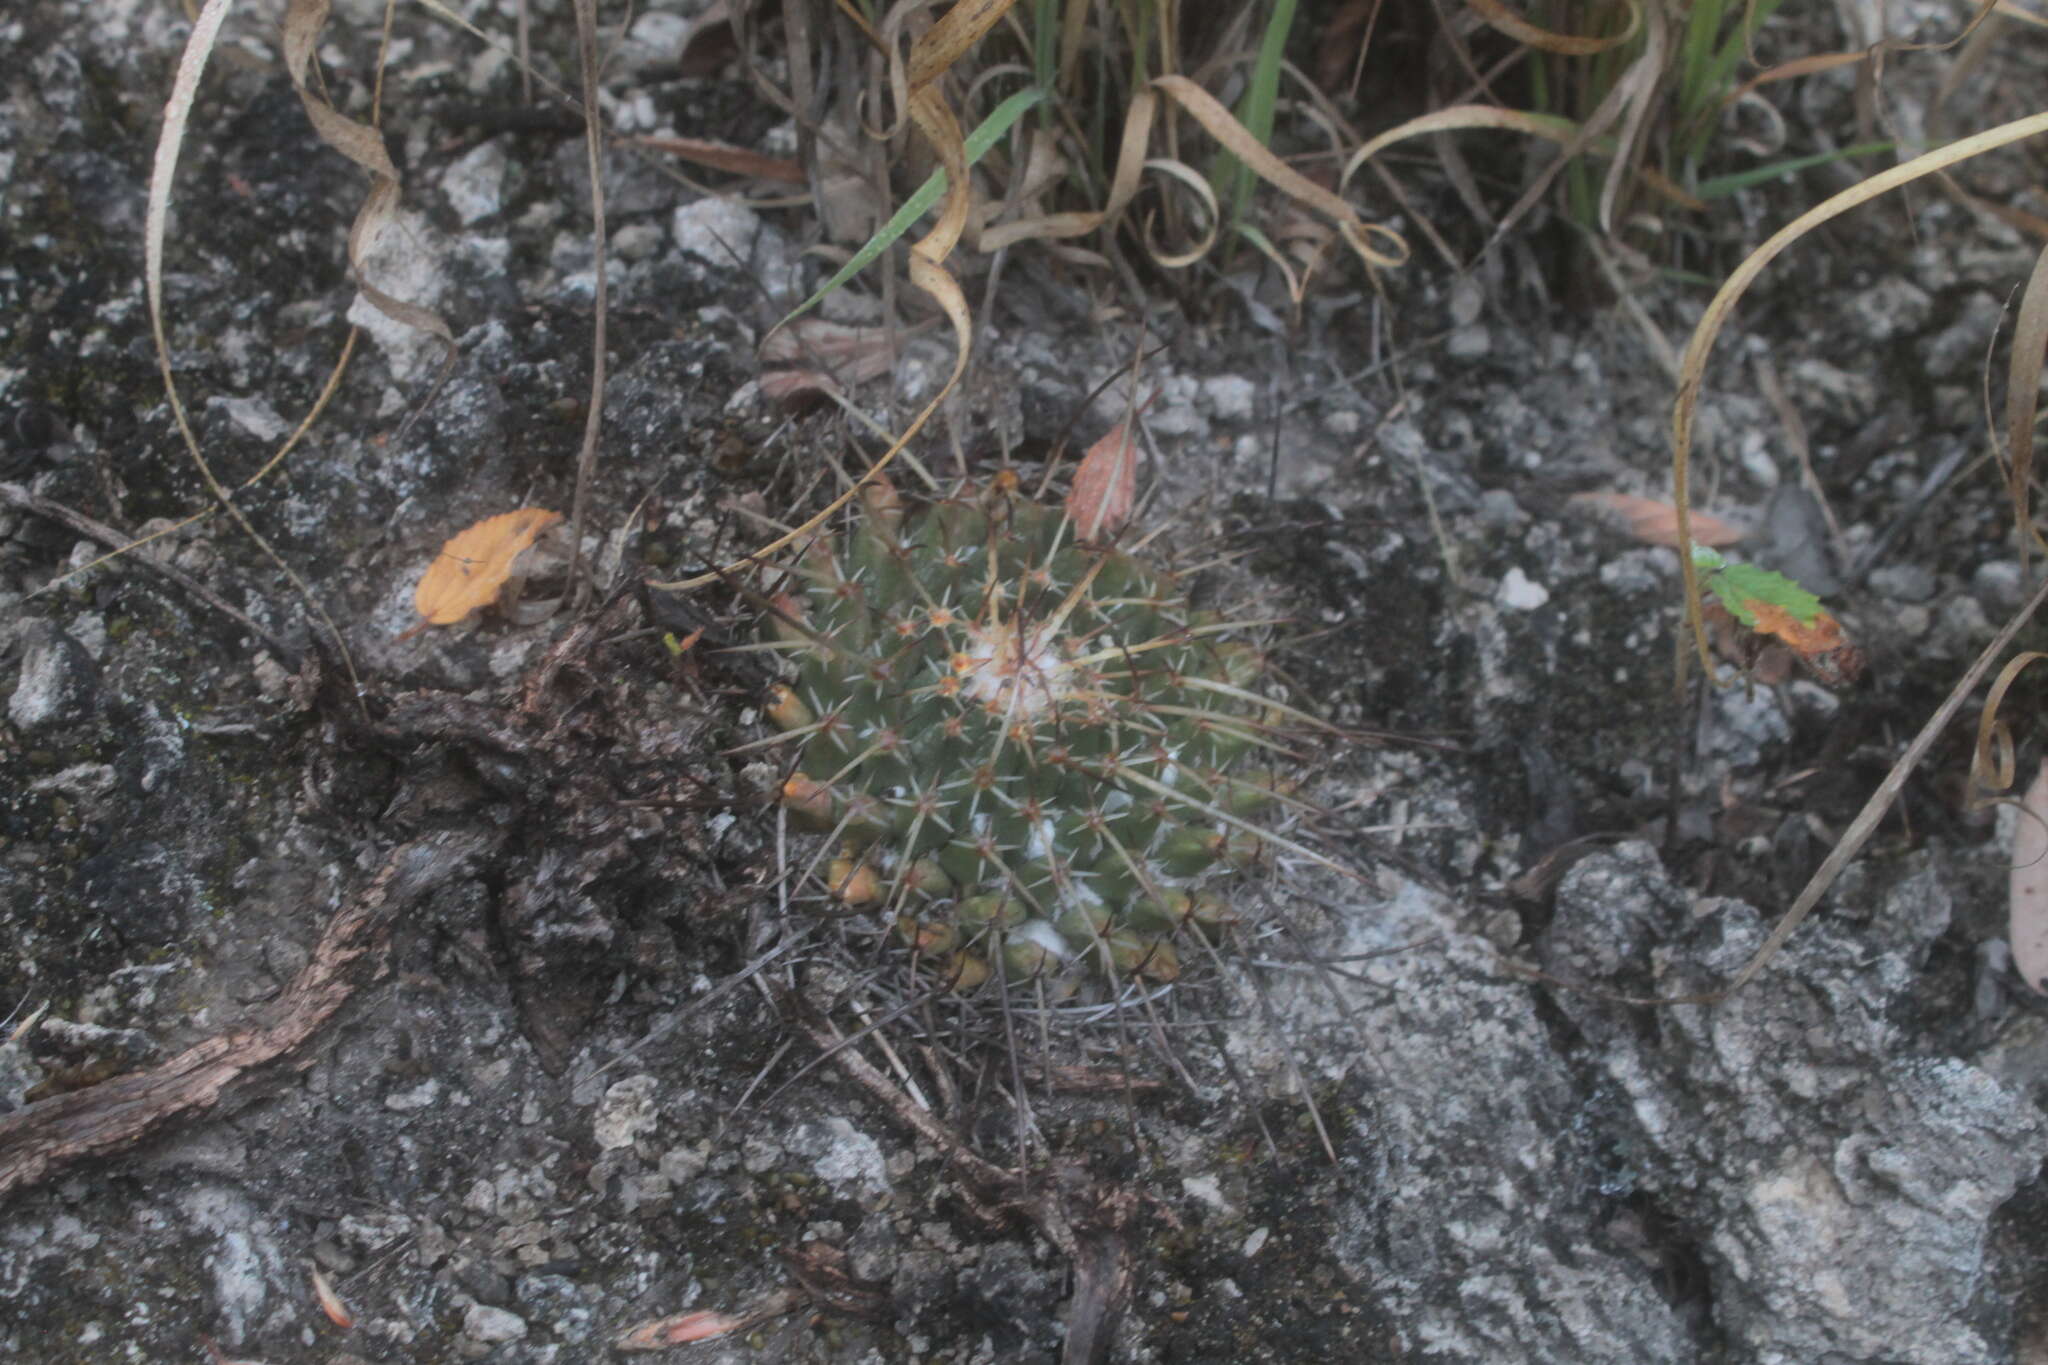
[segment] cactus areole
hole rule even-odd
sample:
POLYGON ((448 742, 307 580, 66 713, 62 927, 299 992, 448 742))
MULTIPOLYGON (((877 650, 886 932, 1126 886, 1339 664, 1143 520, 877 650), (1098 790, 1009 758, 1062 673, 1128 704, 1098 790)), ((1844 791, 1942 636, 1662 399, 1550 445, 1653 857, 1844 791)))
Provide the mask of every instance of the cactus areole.
POLYGON ((1198 935, 1215 942, 1233 918, 1218 883, 1256 858, 1262 843, 1251 818, 1276 798, 1272 772, 1238 767, 1240 757, 1271 747, 1272 704, 1256 691, 1263 663, 1244 626, 1189 606, 1171 579, 1118 550, 1079 545, 1071 518, 1018 494, 1014 477, 1000 477, 989 490, 912 509, 886 484, 870 486, 849 526, 812 544, 777 580, 766 629, 794 657, 794 678, 776 686, 766 713, 799 749, 781 800, 795 820, 829 835, 827 887, 840 903, 890 917, 901 940, 958 989, 974 989, 998 971, 1012 981, 1043 981, 1063 994, 1089 979, 1173 981, 1198 935))

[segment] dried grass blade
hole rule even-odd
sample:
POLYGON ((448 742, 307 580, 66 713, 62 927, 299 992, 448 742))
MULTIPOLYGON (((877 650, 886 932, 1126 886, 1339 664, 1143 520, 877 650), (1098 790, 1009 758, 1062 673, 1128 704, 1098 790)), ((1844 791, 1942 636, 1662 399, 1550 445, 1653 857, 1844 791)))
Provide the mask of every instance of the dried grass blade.
POLYGON ((585 133, 586 168, 591 190, 591 227, 594 262, 591 358, 591 387, 573 491, 570 524, 570 579, 575 610, 580 612, 590 601, 591 581, 583 571, 583 536, 602 427, 608 351, 607 328, 608 314, 606 197, 603 170, 604 139, 599 102, 596 0, 575 0, 574 7, 578 46, 585 133))
POLYGON ((342 114, 306 82, 319 37, 330 13, 330 0, 291 0, 284 20, 282 42, 287 70, 310 122, 322 141, 368 173, 373 182, 350 229, 348 248, 349 261, 361 294, 378 310, 403 325, 429 333, 443 342, 452 361, 456 344, 448 324, 435 312, 387 294, 370 283, 363 268, 363 257, 394 214, 400 197, 400 178, 378 129, 342 114))
POLYGON ((1612 236, 1614 207, 1625 184, 1633 178, 1638 149, 1649 119, 1658 106, 1657 92, 1664 75, 1669 38, 1666 16, 1661 7, 1651 7, 1644 48, 1615 84, 1615 93, 1621 96, 1626 113, 1614 155, 1609 164, 1599 201, 1597 218, 1602 232, 1612 236))
POLYGON ((1587 56, 1596 54, 1629 41, 1642 24, 1642 8, 1633 0, 1629 3, 1630 21, 1624 33, 1609 38, 1592 38, 1563 34, 1541 28, 1521 17, 1498 0, 1467 0, 1467 6, 1491 27, 1517 41, 1540 50, 1563 56, 1587 56))
POLYGON ((989 228, 980 235, 979 248, 986 255, 1023 241, 1062 239, 1086 235, 1118 217, 1135 197, 1146 165, 1157 98, 1148 86, 1135 93, 1128 105, 1109 192, 1103 208, 1098 211, 1067 211, 989 228))
MULTIPOLYGON (((1340 192, 1359 168, 1390 145, 1422 135, 1481 128, 1503 129, 1543 138, 1576 151, 1580 135, 1579 125, 1562 117, 1483 105, 1457 105, 1413 118, 1372 138, 1352 154, 1339 181, 1340 192)), ((1702 203, 1649 166, 1637 168, 1639 178, 1663 197, 1695 211, 1705 207, 1702 203)), ((1611 154, 1611 146, 1603 146, 1596 137, 1590 144, 1603 155, 1611 154)))
POLYGON ((1980 799, 2009 790, 2016 777, 2015 752, 2010 727, 2000 716, 2004 695, 2027 668, 2048 655, 2038 651, 2027 651, 2007 662, 1989 691, 1980 719, 1971 768, 1972 798, 1980 799))
MULTIPOLYGON (((975 0, 957 6, 912 46, 908 69, 923 75, 923 82, 911 84, 907 106, 910 119, 931 146, 941 166, 945 198, 938 223, 909 249, 909 279, 933 298, 952 324, 956 338, 956 362, 947 380, 866 473, 811 519, 742 559, 693 578, 651 585, 668 590, 685 591, 721 582, 815 532, 887 468, 957 388, 966 371, 972 348, 972 320, 963 291, 944 265, 967 227, 972 203, 967 139, 936 85, 952 60, 997 21, 1015 0, 975 0), (943 63, 935 58, 940 51, 953 54, 943 63)), ((1006 100, 997 113, 1015 104, 1011 121, 1044 95, 1035 89, 1006 100)), ((830 286, 783 320, 787 323, 835 286, 830 286)), ((977 136, 997 119, 993 114, 977 131, 977 136)), ((987 138, 990 145, 1002 134, 998 129, 987 138)))
POLYGON ((2015 970, 2035 993, 2048 993, 2048 760, 2044 760, 2038 773, 2018 805, 2019 820, 2014 833, 2009 880, 2009 938, 2015 970))
POLYGON ((1163 75, 1154 79, 1152 86, 1174 99, 1209 135, 1257 175, 1296 200, 1332 218, 1346 242, 1369 269, 1395 267, 1405 263, 1410 252, 1404 239, 1386 226, 1366 222, 1340 194, 1317 184, 1288 166, 1250 134, 1214 96, 1184 76, 1163 75))
POLYGON ((2031 485, 2034 456, 2034 426, 2044 355, 2048 355, 2048 247, 2044 247, 2036 260, 2019 307, 2010 355, 2006 410, 2008 460, 2006 472, 2015 520, 2023 575, 2032 543, 2040 538, 2030 515, 2031 485))
POLYGON ((340 630, 302 578, 255 528, 216 476, 192 428, 176 384, 164 321, 162 298, 163 258, 171 189, 199 83, 233 0, 207 0, 181 53, 153 163, 145 216, 145 285, 154 345, 167 400, 183 442, 212 494, 230 516, 292 584, 297 593, 333 636, 358 697, 361 693, 360 682, 340 630))

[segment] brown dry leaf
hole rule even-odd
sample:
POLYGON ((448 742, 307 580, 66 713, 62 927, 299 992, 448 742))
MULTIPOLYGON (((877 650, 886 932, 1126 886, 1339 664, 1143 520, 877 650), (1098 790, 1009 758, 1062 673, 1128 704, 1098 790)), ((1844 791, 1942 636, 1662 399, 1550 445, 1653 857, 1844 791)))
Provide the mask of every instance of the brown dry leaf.
POLYGON ((2048 993, 2048 761, 2044 761, 2040 771, 2022 798, 2012 846, 2009 897, 2009 936, 2015 969, 2033 991, 2048 993))
MULTIPOLYGON (((1645 543, 1673 547, 1678 544, 1677 511, 1672 504, 1655 499, 1615 492, 1587 492, 1574 495, 1568 500, 1569 505, 1594 509, 1617 517, 1632 537, 1645 543)), ((1693 513, 1691 517, 1692 538, 1696 543, 1716 548, 1736 543, 1746 533, 1731 524, 1706 514, 1693 513)))
POLYGON ((840 386, 831 376, 820 371, 807 369, 780 369, 763 373, 758 382, 758 389, 763 397, 779 405, 788 406, 814 396, 828 397, 844 393, 840 386))
POLYGON ((1137 454, 1131 422, 1121 422, 1091 447, 1077 467, 1065 506, 1083 541, 1098 541, 1118 532, 1129 518, 1134 503, 1137 454))
POLYGON ((456 623, 497 600, 507 580, 513 576, 519 556, 546 530, 563 519, 558 513, 538 508, 526 508, 481 520, 447 541, 421 580, 415 594, 415 607, 427 624, 444 625, 456 623))
MULTIPOLYGON (((796 365, 826 368, 845 385, 857 384, 887 374, 893 358, 891 328, 848 326, 814 318, 804 318, 772 334, 761 347, 760 358, 767 365, 796 365)), ((927 329, 928 323, 914 328, 894 328, 894 341, 899 342, 927 329)))
POLYGON ((715 75, 722 66, 736 51, 729 4, 724 0, 715 0, 692 21, 686 21, 684 34, 674 55, 680 74, 686 77, 715 75))
POLYGON ((626 139, 630 144, 670 154, 714 169, 777 183, 804 184, 805 178, 802 167, 792 160, 767 156, 747 149, 704 139, 644 135, 626 139))

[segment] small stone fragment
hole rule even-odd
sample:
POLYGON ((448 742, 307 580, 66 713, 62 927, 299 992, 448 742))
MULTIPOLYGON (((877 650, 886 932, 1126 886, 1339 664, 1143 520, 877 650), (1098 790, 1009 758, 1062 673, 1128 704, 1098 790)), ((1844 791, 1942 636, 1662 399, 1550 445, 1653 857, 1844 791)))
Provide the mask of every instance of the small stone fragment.
POLYGON ((23 632, 23 655, 19 680, 8 704, 9 718, 20 730, 31 731, 81 721, 89 714, 96 695, 96 670, 84 648, 62 631, 47 622, 38 622, 23 632))
POLYGON ((483 1304, 474 1304, 466 1311, 463 1331, 466 1336, 481 1342, 500 1343, 521 1339, 527 1334, 527 1325, 524 1319, 505 1309, 483 1304))
POLYGON ((1546 605, 1550 599, 1549 591, 1541 585, 1529 579, 1518 566, 1508 569, 1500 584, 1497 597, 1502 606, 1517 610, 1532 610, 1546 605))
POLYGON ((638 1138, 654 1129, 658 1121, 654 1100, 658 1081, 652 1076, 643 1074, 617 1082, 606 1091, 593 1120, 594 1135, 600 1148, 609 1151, 631 1146, 638 1138))

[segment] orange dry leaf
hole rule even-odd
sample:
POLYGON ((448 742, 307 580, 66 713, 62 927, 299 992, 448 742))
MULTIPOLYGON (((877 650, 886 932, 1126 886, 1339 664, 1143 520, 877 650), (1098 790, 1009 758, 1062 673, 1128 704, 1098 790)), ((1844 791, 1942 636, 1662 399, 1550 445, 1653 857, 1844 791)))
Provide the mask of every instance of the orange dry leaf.
POLYGON ((519 558, 545 530, 563 520, 559 514, 541 508, 526 508, 481 520, 447 541, 421 580, 415 594, 415 607, 427 624, 444 625, 456 623, 497 600, 508 579, 514 575, 519 558))
POLYGON ((1849 641, 1838 620, 1824 611, 1816 613, 1810 622, 1802 623, 1785 607, 1752 599, 1748 605, 1755 618, 1754 630, 1781 640, 1821 681, 1830 686, 1841 686, 1855 681, 1867 667, 1863 651, 1849 641))
POLYGON ((316 1265, 312 1268, 311 1277, 315 1296, 323 1312, 337 1327, 348 1329, 354 1327, 354 1320, 346 1305, 334 1288, 322 1269, 316 1265))
POLYGON ((658 1351, 672 1346, 716 1338, 749 1325, 749 1318, 737 1318, 711 1309, 645 1322, 627 1331, 615 1343, 617 1350, 633 1352, 658 1351))
POLYGON ((1847 641, 1839 622, 1825 611, 1815 614, 1810 623, 1801 623, 1789 610, 1775 604, 1752 599, 1747 604, 1755 619, 1754 630, 1776 637, 1804 657, 1833 652, 1845 646, 1847 641))
MULTIPOLYGON (((1570 505, 1589 508, 1614 515, 1631 536, 1644 543, 1674 547, 1678 544, 1676 509, 1672 504, 1649 498, 1615 492, 1587 492, 1573 495, 1568 501, 1570 505)), ((1744 532, 1731 524, 1709 515, 1695 512, 1690 515, 1690 530, 1695 543, 1712 547, 1726 546, 1740 540, 1744 532)))

